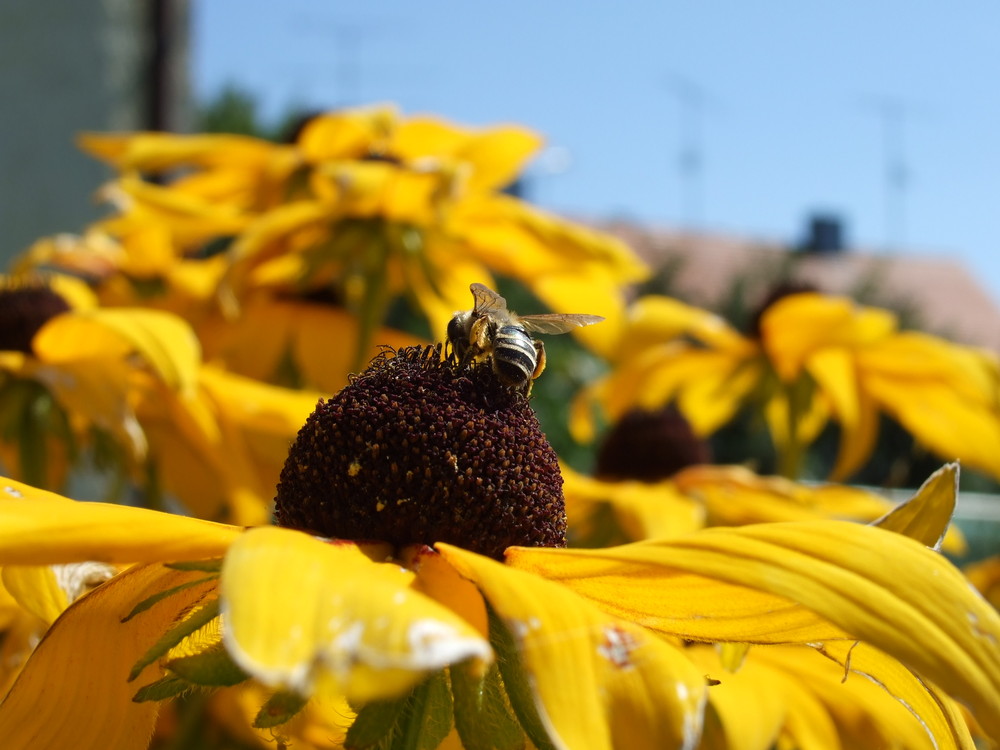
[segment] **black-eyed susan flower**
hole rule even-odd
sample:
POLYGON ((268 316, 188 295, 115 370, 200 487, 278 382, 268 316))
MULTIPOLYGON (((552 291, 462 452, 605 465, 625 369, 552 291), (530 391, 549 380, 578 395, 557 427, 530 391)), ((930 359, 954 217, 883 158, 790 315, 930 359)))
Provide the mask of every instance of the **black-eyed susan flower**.
POLYGON ((315 392, 286 390, 235 375, 202 362, 198 341, 187 323, 166 312, 141 308, 70 307, 57 290, 69 282, 63 277, 53 288, 40 281, 9 285, 0 295, 0 315, 7 314, 3 328, 10 341, 0 341, 0 398, 4 406, 0 450, 7 472, 54 489, 61 487, 72 467, 88 451, 100 450, 113 457, 124 481, 132 481, 153 497, 168 493, 197 515, 246 523, 267 522, 272 491, 292 437, 320 396, 315 392))
MULTIPOLYGON (((323 140, 337 142, 345 117, 336 114, 318 118, 303 129, 299 143, 314 162, 311 181, 313 197, 268 213, 242 234, 235 246, 232 285, 237 294, 251 279, 271 276, 276 263, 292 283, 312 285, 334 279, 350 309, 379 311, 387 301, 405 292, 412 295, 439 335, 454 311, 465 305, 469 283, 490 280, 494 272, 523 281, 545 302, 557 310, 585 295, 594 311, 619 323, 620 285, 639 279, 645 269, 624 245, 609 236, 559 220, 499 191, 519 173, 529 156, 540 146, 540 138, 525 129, 507 126, 473 131, 431 117, 407 117, 367 144, 367 151, 353 158, 324 158, 323 140)), ((589 334, 600 342, 604 334, 589 334)))
MULTIPOLYGON (((288 297, 331 288, 360 323, 354 366, 360 368, 391 301, 404 296, 428 317, 432 330, 441 336, 452 313, 467 304, 467 288, 472 281, 489 281, 493 272, 520 280, 553 309, 566 309, 585 296, 593 313, 607 317, 609 331, 620 323, 622 285, 643 277, 646 269, 621 241, 539 211, 502 192, 542 143, 536 134, 514 125, 473 130, 427 116, 402 118, 391 107, 374 107, 316 116, 303 127, 295 143, 278 145, 239 136, 171 136, 162 134, 88 135, 81 142, 87 150, 119 168, 121 177, 103 191, 119 210, 97 227, 119 239, 144 232, 160 231, 177 256, 190 257, 211 242, 222 240, 229 266, 221 298, 232 316, 248 297, 263 290, 288 297), (163 185, 142 179, 146 173, 167 177, 163 185)), ((610 334, 598 331, 582 334, 593 346, 602 347, 610 334)))
POLYGON ((594 436, 593 405, 598 404, 613 422, 632 408, 654 409, 673 401, 700 436, 713 433, 747 404, 764 416, 779 454, 781 474, 797 476, 805 450, 829 419, 836 420, 841 432, 840 451, 830 477, 841 480, 854 474, 871 454, 878 435, 878 416, 884 412, 897 421, 922 445, 948 460, 959 459, 967 466, 1000 477, 1000 430, 997 359, 987 353, 917 332, 898 331, 896 318, 886 310, 856 305, 848 299, 813 293, 794 293, 775 301, 759 318, 759 338, 745 337, 716 316, 665 297, 646 297, 636 302, 613 358, 613 373, 589 386, 575 404, 571 426, 582 440, 594 436))
MULTIPOLYGON (((732 700, 712 692, 728 679, 684 643, 803 644, 840 664, 849 682, 871 677, 919 712, 903 739, 930 732, 938 747, 968 747, 971 740, 952 698, 965 702, 988 733, 1000 731, 1000 616, 971 591, 962 575, 934 550, 948 522, 937 493, 922 494, 876 527, 824 519, 710 529, 673 538, 592 551, 560 548, 563 511, 559 471, 522 398, 499 387, 486 367, 460 369, 431 350, 407 350, 386 356, 311 416, 288 457, 278 494, 278 518, 300 528, 238 528, 139 509, 64 500, 11 481, 0 487, 0 563, 45 565, 88 558, 133 565, 66 609, 33 653, 0 707, 0 734, 16 745, 60 746, 144 747, 158 701, 200 685, 234 684, 250 678, 272 691, 256 720, 276 724, 293 716, 309 696, 346 697, 358 711, 344 744, 356 747, 420 733, 431 747, 452 735, 469 747, 487 745, 589 748, 696 747, 703 734, 708 747, 729 747, 720 738, 740 736, 732 700), (355 533, 378 541, 331 541, 322 537, 355 533)), ((804 695, 785 723, 801 732, 808 705, 804 695)), ((848 705, 864 692, 852 685, 822 705, 848 705)), ((884 718, 882 732, 863 736, 876 744, 903 714, 884 718)))

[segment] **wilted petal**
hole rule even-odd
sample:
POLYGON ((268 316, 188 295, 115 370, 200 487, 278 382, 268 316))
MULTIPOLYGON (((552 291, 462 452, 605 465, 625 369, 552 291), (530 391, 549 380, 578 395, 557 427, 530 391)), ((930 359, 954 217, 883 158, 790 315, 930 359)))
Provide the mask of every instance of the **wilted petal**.
MULTIPOLYGON (((703 577, 702 586, 713 580, 756 589, 804 606, 853 637, 867 641, 970 705, 987 731, 1000 732, 1000 616, 973 590, 952 563, 912 539, 874 527, 831 520, 710 529, 681 539, 641 543, 599 551, 556 550, 515 548, 508 551, 508 563, 558 581, 595 600, 607 611, 631 610, 633 618, 648 626, 669 630, 670 623, 677 570, 703 577)), ((733 601, 704 601, 693 637, 708 640, 756 640, 726 637, 733 601), (710 634, 717 615, 723 615, 717 635, 710 634)), ((760 611, 765 620, 773 614, 765 608, 760 611)), ((822 641, 827 637, 809 637, 807 641, 822 641)), ((753 622, 749 610, 744 613, 748 623, 753 622)))
POLYGON ((239 666, 267 685, 293 690, 305 696, 314 692, 345 695, 349 700, 362 702, 398 696, 434 670, 468 659, 486 662, 493 657, 488 643, 473 628, 446 608, 411 588, 414 575, 395 565, 374 563, 353 544, 323 542, 299 532, 269 526, 248 531, 228 552, 223 566, 221 587, 225 645, 239 666))
POLYGON ((448 545, 438 544, 439 551, 464 576, 474 581, 511 633, 535 694, 536 708, 554 742, 561 748, 583 749, 620 747, 641 748, 696 747, 700 733, 702 708, 706 693, 705 680, 681 650, 628 622, 607 616, 566 588, 510 568, 488 558, 448 545))
MULTIPOLYGON (((160 565, 139 566, 121 574, 75 603, 53 624, 28 661, 0 707, 0 735, 6 748, 99 748, 110 750, 142 750, 149 742, 158 707, 154 702, 133 703, 136 684, 126 681, 130 670, 159 634, 167 630, 184 609, 203 597, 213 584, 207 583, 181 590, 126 622, 121 622, 137 604, 152 595, 192 579, 196 574, 170 570, 160 565)), ((145 669, 137 683, 142 684, 162 677, 163 670, 154 663, 145 669)))

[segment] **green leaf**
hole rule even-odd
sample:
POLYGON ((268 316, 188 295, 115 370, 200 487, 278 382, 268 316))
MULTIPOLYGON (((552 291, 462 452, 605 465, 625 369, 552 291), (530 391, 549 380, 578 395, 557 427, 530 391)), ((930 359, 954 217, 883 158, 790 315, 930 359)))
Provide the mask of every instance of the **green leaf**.
POLYGON ((169 670, 193 684, 215 687, 236 685, 248 679, 249 675, 236 665, 220 641, 200 653, 170 660, 165 664, 169 670))
POLYGON ((259 711, 252 726, 259 729, 273 728, 289 721, 304 707, 308 699, 301 696, 296 693, 283 691, 273 694, 259 711))
MULTIPOLYGON (((157 593, 145 599, 137 604, 120 622, 127 622, 135 616, 147 610, 155 604, 176 594, 186 589, 217 578, 219 576, 208 576, 190 581, 157 593)), ((191 570, 191 568, 177 568, 171 565, 165 567, 181 570, 191 570)))
POLYGON ((395 700, 375 701, 367 704, 358 711, 358 715, 348 731, 344 746, 350 750, 388 747, 392 736, 412 696, 412 692, 395 700))
POLYGON ((175 677, 165 677, 139 689, 132 698, 133 702, 162 701, 179 695, 192 687, 189 682, 175 677))
POLYGON ((506 696, 498 667, 494 663, 483 678, 476 678, 465 663, 450 667, 452 692, 454 704, 455 725, 465 750, 514 750, 525 746, 525 735, 516 719, 511 712, 511 708, 506 696))
POLYGON ((440 745, 451 730, 453 722, 451 692, 444 671, 439 671, 412 689, 408 695, 396 700, 371 702, 361 709, 345 740, 345 747, 349 750, 432 750, 440 745))
POLYGON ((535 747, 539 750, 557 750, 549 737, 537 709, 533 693, 519 657, 513 636, 493 609, 488 604, 490 642, 496 655, 496 659, 512 708, 524 731, 535 747))
POLYGON ((216 597, 204 606, 192 612, 190 616, 178 622, 159 639, 133 667, 127 681, 133 681, 142 671, 147 666, 163 656, 172 648, 184 639, 219 615, 219 602, 216 597))

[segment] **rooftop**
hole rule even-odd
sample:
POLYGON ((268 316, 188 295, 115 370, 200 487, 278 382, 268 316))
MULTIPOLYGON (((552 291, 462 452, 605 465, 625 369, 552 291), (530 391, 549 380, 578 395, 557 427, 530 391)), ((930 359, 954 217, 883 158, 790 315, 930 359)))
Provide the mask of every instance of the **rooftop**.
POLYGON ((664 278, 671 293, 690 303, 715 308, 736 289, 742 289, 747 303, 753 307, 777 282, 792 281, 815 285, 820 291, 854 297, 864 303, 906 312, 900 317, 903 327, 914 327, 966 344, 985 347, 1000 352, 1000 306, 960 262, 945 255, 875 252, 855 249, 821 252, 801 252, 779 243, 704 232, 690 232, 642 226, 617 220, 600 226, 625 241, 664 278))

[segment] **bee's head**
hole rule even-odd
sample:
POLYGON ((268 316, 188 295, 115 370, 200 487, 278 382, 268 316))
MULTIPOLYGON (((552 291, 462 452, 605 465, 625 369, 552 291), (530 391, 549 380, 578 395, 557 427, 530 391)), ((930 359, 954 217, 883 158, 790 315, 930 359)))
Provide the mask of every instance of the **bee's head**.
POLYGON ((455 354, 460 358, 469 347, 472 322, 472 311, 465 311, 463 312, 457 312, 448 323, 446 332, 447 336, 447 340, 450 344, 455 354))

